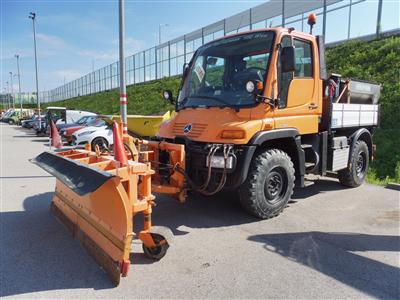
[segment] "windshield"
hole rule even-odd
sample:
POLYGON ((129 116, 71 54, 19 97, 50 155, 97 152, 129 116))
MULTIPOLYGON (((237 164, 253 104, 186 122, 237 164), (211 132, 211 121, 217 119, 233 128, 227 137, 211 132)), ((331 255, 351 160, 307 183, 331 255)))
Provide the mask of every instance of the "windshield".
POLYGON ((75 123, 80 124, 85 124, 87 122, 88 116, 84 116, 82 117, 75 123))
POLYGON ((178 99, 178 108, 193 107, 226 106, 231 106, 236 107, 253 105, 255 102, 254 96, 246 91, 246 83, 251 80, 259 80, 264 82, 268 67, 273 43, 274 32, 255 32, 224 39, 210 43, 200 48, 193 59, 178 99))
POLYGON ((102 119, 97 119, 89 123, 88 125, 96 127, 101 127, 106 125, 106 121, 102 119))

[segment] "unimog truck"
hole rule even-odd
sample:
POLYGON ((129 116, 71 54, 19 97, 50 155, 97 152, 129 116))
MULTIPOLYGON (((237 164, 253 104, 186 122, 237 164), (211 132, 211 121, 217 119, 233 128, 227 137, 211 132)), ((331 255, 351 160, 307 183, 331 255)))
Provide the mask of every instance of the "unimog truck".
POLYGON ((178 97, 174 100, 170 91, 164 91, 164 98, 175 103, 177 113, 176 117, 162 125, 158 134, 159 139, 185 145, 186 164, 186 177, 193 189, 207 195, 226 189, 235 189, 240 197, 240 202, 247 211, 261 218, 268 218, 279 214, 284 208, 292 195, 294 186, 305 187, 305 174, 327 175, 336 173, 343 186, 357 187, 364 181, 373 152, 372 132, 378 123, 378 101, 380 93, 380 85, 343 78, 337 74, 328 74, 326 69, 324 41, 323 37, 297 31, 292 28, 271 28, 228 36, 204 45, 197 50, 189 64, 184 67, 182 84, 178 97))
POLYGON ((184 202, 189 190, 211 196, 223 190, 233 190, 238 194, 242 205, 249 213, 264 219, 278 215, 285 207, 291 196, 295 185, 305 186, 305 174, 336 174, 343 185, 356 188, 364 181, 373 152, 372 131, 378 124, 380 85, 343 78, 337 74, 328 74, 325 68, 324 37, 299 32, 291 28, 270 28, 227 36, 204 45, 197 50, 189 64, 185 65, 179 94, 175 99, 170 91, 165 91, 163 97, 175 104, 176 116, 162 123, 156 139, 146 140, 123 134, 126 124, 113 124, 113 149, 105 153, 99 147, 51 152, 44 152, 31 161, 57 178, 51 210, 81 242, 108 274, 114 283, 118 285, 121 276, 127 276, 130 264, 132 238, 137 237, 142 241, 144 254, 153 259, 160 259, 165 255, 169 245, 165 232, 152 226, 151 215, 157 198, 152 193, 166 193, 184 202), (143 213, 143 229, 136 234, 133 230, 133 218, 143 213))

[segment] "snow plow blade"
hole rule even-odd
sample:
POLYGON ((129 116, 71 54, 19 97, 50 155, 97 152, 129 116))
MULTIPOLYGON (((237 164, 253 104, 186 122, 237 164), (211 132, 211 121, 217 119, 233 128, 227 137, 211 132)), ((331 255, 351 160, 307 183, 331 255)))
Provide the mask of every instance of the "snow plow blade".
POLYGON ((31 161, 58 179, 65 185, 76 193, 82 196, 95 191, 97 189, 113 176, 113 174, 92 168, 88 168, 85 164, 79 162, 50 152, 44 152, 31 161))
POLYGON ((151 176, 154 172, 151 168, 150 163, 144 163, 129 161, 127 165, 123 166, 111 156, 106 156, 86 150, 70 150, 56 153, 44 152, 31 161, 56 177, 56 185, 51 208, 52 212, 81 243, 109 276, 112 282, 118 286, 121 277, 127 276, 130 265, 130 254, 132 239, 135 235, 133 231, 133 216, 140 212, 144 214, 144 225, 138 236, 143 242, 143 249, 148 256, 159 259, 165 254, 168 244, 164 237, 151 232, 151 214, 154 197, 151 193, 151 176))

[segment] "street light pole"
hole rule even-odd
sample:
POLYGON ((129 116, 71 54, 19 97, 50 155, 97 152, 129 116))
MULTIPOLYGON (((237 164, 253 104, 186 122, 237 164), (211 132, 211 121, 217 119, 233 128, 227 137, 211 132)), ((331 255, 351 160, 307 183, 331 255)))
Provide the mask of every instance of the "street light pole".
POLYGON ((124 0, 119 0, 119 58, 120 92, 120 109, 121 119, 123 127, 123 134, 127 134, 127 103, 128 105, 127 98, 125 80, 125 65, 124 44, 125 32, 124 9, 124 0))
POLYGON ((11 92, 12 108, 15 109, 15 100, 13 96, 14 91, 13 90, 13 73, 11 72, 9 72, 10 76, 10 80, 11 92))
POLYGON ((7 104, 8 110, 10 107, 10 101, 9 94, 10 90, 9 86, 9 82, 8 81, 6 82, 7 88, 7 104))
POLYGON ((41 130, 41 119, 40 100, 39 96, 38 79, 38 75, 37 56, 36 37, 36 25, 35 27, 36 13, 31 12, 28 17, 31 19, 32 19, 33 25, 33 33, 34 45, 35 63, 36 83, 36 95, 37 99, 38 115, 39 130, 41 130))
POLYGON ((21 88, 20 73, 19 60, 19 56, 17 53, 15 56, 17 60, 17 64, 18 80, 18 87, 19 91, 18 93, 20 104, 20 113, 22 119, 23 103, 22 105, 21 88))

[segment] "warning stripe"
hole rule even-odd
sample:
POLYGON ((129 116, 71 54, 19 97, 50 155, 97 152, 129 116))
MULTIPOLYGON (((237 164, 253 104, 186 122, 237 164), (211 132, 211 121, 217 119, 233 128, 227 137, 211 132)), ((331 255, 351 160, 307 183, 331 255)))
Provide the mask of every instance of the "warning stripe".
POLYGON ((127 98, 127 94, 120 94, 120 98, 127 98))
POLYGON ((121 104, 128 104, 128 101, 121 100, 120 103, 121 104))

